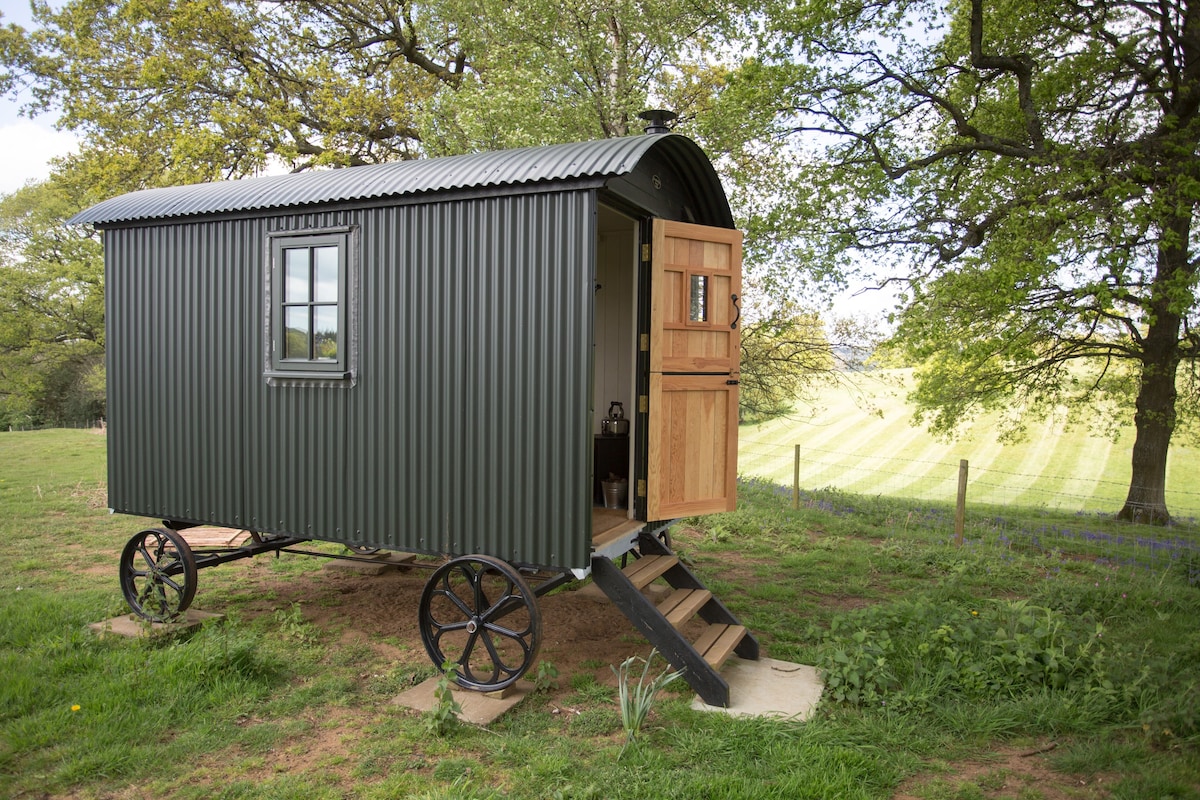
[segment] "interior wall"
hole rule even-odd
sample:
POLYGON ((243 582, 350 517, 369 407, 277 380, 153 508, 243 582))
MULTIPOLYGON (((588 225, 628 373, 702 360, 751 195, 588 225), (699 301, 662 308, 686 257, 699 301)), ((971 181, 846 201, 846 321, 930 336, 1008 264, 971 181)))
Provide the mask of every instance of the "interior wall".
POLYGON ((595 385, 593 425, 595 434, 601 433, 601 421, 607 416, 611 401, 622 401, 626 418, 633 419, 636 322, 635 277, 636 236, 634 224, 629 220, 610 214, 603 222, 598 233, 596 282, 601 286, 596 292, 595 317, 595 385))

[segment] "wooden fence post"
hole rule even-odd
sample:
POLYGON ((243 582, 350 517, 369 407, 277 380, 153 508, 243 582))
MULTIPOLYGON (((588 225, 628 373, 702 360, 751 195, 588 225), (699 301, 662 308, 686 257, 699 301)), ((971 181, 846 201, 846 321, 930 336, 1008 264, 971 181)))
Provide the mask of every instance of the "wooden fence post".
POLYGON ((955 519, 955 543, 960 547, 964 544, 965 513, 967 490, 968 464, 967 459, 961 459, 959 465, 957 497, 955 519))
POLYGON ((799 510, 799 489, 800 461, 801 445, 797 444, 794 449, 794 468, 793 491, 792 506, 794 510, 799 510))

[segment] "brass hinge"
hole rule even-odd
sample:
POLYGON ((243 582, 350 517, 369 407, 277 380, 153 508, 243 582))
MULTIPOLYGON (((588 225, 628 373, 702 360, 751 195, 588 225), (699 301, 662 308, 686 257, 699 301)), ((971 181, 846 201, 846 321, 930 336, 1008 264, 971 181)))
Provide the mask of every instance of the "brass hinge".
POLYGON ((640 335, 640 350, 643 352, 648 352, 650 344, 649 338, 649 334, 644 333, 640 335))
POLYGON ((648 396, 644 395, 640 395, 638 398, 638 409, 640 413, 648 413, 648 396))
POLYGON ((639 479, 637 482, 637 497, 646 497, 647 491, 647 487, 645 479, 639 479))
POLYGON ((641 251, 641 258, 642 262, 649 262, 651 259, 651 245, 647 243, 648 244, 642 244, 641 251))

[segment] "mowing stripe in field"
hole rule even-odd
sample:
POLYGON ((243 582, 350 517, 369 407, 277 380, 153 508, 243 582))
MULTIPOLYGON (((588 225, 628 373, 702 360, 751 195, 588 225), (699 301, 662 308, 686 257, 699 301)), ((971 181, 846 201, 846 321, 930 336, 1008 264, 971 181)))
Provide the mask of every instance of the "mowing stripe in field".
POLYGON ((970 486, 970 495, 979 502, 996 504, 1017 503, 1038 505, 1045 501, 1043 475, 1048 471, 1061 444, 1061 424, 1053 419, 1046 419, 1030 431, 1030 446, 1014 454, 1010 452, 1011 468, 1006 464, 993 464, 994 472, 981 472, 972 466, 972 473, 979 476, 970 486), (1011 455, 1020 456, 1012 460, 1011 455))
MULTIPOLYGON (((801 445, 800 486, 810 489, 832 487, 851 492, 954 501, 959 459, 969 460, 968 502, 1102 512, 1119 509, 1128 491, 1133 431, 1124 429, 1115 441, 1091 434, 1082 425, 1068 426, 1061 416, 1033 422, 1024 441, 1002 445, 994 435, 999 414, 984 415, 964 427, 956 441, 941 441, 911 423, 912 408, 906 404, 895 380, 874 384, 862 378, 852 393, 828 388, 817 395, 818 412, 802 418, 779 419, 742 428, 738 470, 742 475, 761 476, 788 486, 793 478, 795 445, 801 445)), ((1172 447, 1168 465, 1168 506, 1175 517, 1200 517, 1200 452, 1177 441, 1172 447)))
MULTIPOLYGON (((871 466, 880 471, 871 479, 872 487, 869 493, 921 497, 940 493, 939 487, 947 481, 957 480, 956 469, 945 463, 948 445, 933 439, 920 429, 909 426, 887 461, 877 461, 871 466)), ((860 484, 864 481, 860 477, 855 483, 860 484)))
POLYGON ((849 473, 850 484, 860 481, 874 483, 874 488, 867 487, 868 492, 878 492, 877 480, 872 480, 872 475, 877 475, 880 462, 879 452, 888 444, 905 436, 911 427, 906 419, 897 416, 890 421, 871 417, 855 425, 849 435, 837 443, 836 452, 817 452, 802 450, 802 456, 812 458, 810 465, 813 469, 803 470, 802 479, 806 476, 808 484, 817 487, 830 485, 842 475, 849 473))

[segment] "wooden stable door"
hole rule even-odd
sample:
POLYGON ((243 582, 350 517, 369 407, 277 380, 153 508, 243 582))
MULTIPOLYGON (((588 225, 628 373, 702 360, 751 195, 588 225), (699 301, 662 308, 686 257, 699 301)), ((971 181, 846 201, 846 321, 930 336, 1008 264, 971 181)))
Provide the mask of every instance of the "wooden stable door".
POLYGON ((742 235, 740 231, 655 219, 651 255, 650 385, 648 423, 647 516, 651 521, 733 510, 736 504, 737 439, 740 330, 742 235))

